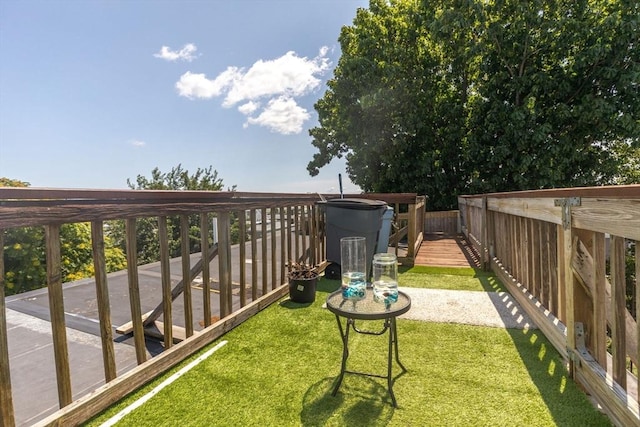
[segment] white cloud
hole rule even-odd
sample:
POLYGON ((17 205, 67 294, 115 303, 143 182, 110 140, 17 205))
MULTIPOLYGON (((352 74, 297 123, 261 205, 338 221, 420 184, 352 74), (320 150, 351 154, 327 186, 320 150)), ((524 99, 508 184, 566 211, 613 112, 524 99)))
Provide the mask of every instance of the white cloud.
POLYGON ((236 67, 229 67, 213 79, 208 79, 205 74, 196 74, 189 72, 182 75, 176 85, 179 95, 185 97, 207 99, 224 96, 222 105, 227 108, 240 104, 238 111, 245 115, 259 114, 255 117, 249 117, 243 126, 254 125, 265 126, 273 131, 288 134, 301 132, 303 123, 310 118, 310 114, 296 102, 296 98, 304 96, 316 90, 321 84, 320 76, 327 72, 331 65, 327 55, 329 49, 323 46, 315 58, 299 57, 295 52, 291 51, 278 58, 271 60, 258 60, 247 70, 236 67), (260 100, 267 100, 266 106, 260 110, 261 106, 260 100))
POLYGON ((311 117, 307 110, 301 107, 291 98, 283 96, 277 98, 270 100, 268 104, 260 114, 256 117, 249 117, 246 124, 254 124, 266 127, 275 132, 287 135, 301 132, 303 123, 311 117))
MULTIPOLYGON (((292 96, 303 96, 319 86, 321 81, 315 76, 329 70, 329 60, 323 56, 319 56, 311 60, 299 57, 291 51, 274 60, 268 61, 259 60, 245 73, 238 79, 230 89, 223 103, 224 106, 230 106, 245 100, 252 100, 267 96, 285 95, 292 96)), ((326 52, 321 49, 321 54, 326 52)))
POLYGON ((134 147, 143 147, 147 144, 143 141, 139 140, 132 140, 131 143, 134 147))
POLYGON ((242 113, 242 114, 249 115, 253 113, 260 107, 260 103, 257 103, 253 101, 250 101, 238 107, 238 111, 242 113))
POLYGON ((166 46, 162 46, 159 52, 153 56, 159 58, 169 61, 173 62, 179 60, 190 62, 196 58, 195 52, 197 51, 197 48, 193 43, 186 44, 182 49, 177 51, 173 51, 170 47, 166 46))
POLYGON ((205 74, 195 74, 188 71, 182 75, 176 85, 179 95, 189 98, 199 98, 208 99, 219 96, 238 78, 240 71, 234 67, 230 67, 212 80, 208 79, 205 74))

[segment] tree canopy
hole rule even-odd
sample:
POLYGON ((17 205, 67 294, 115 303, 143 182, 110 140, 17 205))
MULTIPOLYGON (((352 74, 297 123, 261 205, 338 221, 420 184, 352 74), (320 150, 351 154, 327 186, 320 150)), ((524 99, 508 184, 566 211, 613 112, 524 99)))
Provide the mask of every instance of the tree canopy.
POLYGON ((218 177, 218 173, 211 165, 207 168, 198 168, 195 173, 190 174, 188 170, 182 168, 181 163, 166 173, 161 172, 159 168, 154 168, 151 173, 151 179, 138 174, 134 185, 129 178, 126 183, 131 189, 146 190, 196 190, 219 191, 223 189, 223 180, 218 177))
POLYGON ((364 191, 415 192, 428 195, 430 208, 445 209, 456 206, 456 196, 465 193, 639 182, 636 169, 640 155, 640 53, 639 44, 640 2, 625 0, 530 1, 458 1, 372 0, 368 9, 359 9, 352 25, 343 27, 339 40, 343 52, 323 97, 315 104, 320 124, 309 131, 317 151, 307 168, 312 176, 335 157, 346 156, 348 174, 364 191))
MULTIPOLYGON (((207 168, 199 168, 192 174, 179 164, 167 172, 163 172, 157 167, 152 170, 149 178, 138 174, 134 183, 128 178, 127 183, 131 189, 140 190, 190 190, 221 191, 224 187, 223 180, 218 177, 218 173, 211 165, 207 168)), ((136 222, 137 254, 139 264, 144 264, 159 261, 160 253, 157 218, 138 218, 136 222)), ((175 257, 180 255, 182 238, 180 224, 180 218, 176 216, 167 217, 167 227, 169 238, 168 244, 170 256, 175 257)), ((188 218, 189 224, 188 236, 191 253, 201 251, 200 223, 198 215, 193 215, 188 218)), ((124 220, 110 221, 110 229, 109 234, 114 240, 119 248, 126 251, 124 220)), ((235 185, 228 190, 235 191, 235 185)))

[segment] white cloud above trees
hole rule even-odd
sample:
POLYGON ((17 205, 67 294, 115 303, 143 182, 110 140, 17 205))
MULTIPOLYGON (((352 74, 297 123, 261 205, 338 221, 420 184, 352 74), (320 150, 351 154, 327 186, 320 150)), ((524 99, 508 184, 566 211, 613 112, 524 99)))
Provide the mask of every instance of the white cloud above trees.
POLYGON ((175 85, 179 95, 191 99, 207 99, 223 97, 222 107, 229 108, 239 104, 238 111, 247 117, 244 127, 251 125, 262 126, 280 134, 293 134, 302 132, 304 122, 310 118, 309 112, 298 104, 297 98, 307 95, 321 86, 320 77, 330 69, 330 62, 327 57, 328 47, 322 47, 315 58, 300 57, 293 50, 273 60, 258 60, 248 69, 231 66, 213 78, 209 78, 204 74, 198 74, 188 71, 183 74, 175 85))
POLYGON ((266 127, 274 132, 284 134, 296 134, 301 132, 303 123, 310 118, 309 112, 305 109, 299 106, 294 99, 286 96, 281 96, 270 100, 266 106, 257 117, 249 117, 245 123, 245 128, 249 125, 257 125, 266 127))

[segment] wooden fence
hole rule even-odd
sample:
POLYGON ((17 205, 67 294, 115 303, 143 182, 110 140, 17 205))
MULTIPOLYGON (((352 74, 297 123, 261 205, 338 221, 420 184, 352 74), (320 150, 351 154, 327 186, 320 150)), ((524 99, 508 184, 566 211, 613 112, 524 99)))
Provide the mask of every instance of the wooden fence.
POLYGON ((640 425, 638 382, 637 372, 640 337, 634 313, 640 313, 639 283, 637 279, 640 275, 640 252, 637 248, 640 237, 640 185, 595 187, 465 196, 459 198, 460 223, 465 236, 480 254, 485 266, 495 271, 511 292, 568 363, 570 373, 602 406, 613 421, 620 426, 640 425), (636 279, 629 291, 625 274, 625 262, 636 279))
POLYGON ((449 211, 429 211, 425 213, 424 232, 427 233, 438 233, 454 235, 461 232, 460 228, 459 219, 460 214, 458 210, 453 210, 449 211))
MULTIPOLYGON (((320 219, 315 204, 321 198, 317 195, 296 195, 223 192, 103 191, 76 191, 2 188, 0 192, 0 232, 14 227, 43 226, 46 234, 47 281, 60 410, 40 424, 73 425, 83 421, 206 345, 283 295, 287 292, 286 262, 290 260, 305 259, 314 265, 323 259, 324 242, 318 232, 320 219), (72 396, 69 354, 65 317, 60 254, 61 250, 60 229, 62 223, 91 222, 96 288, 101 334, 105 384, 101 389, 74 402, 72 396), (109 286, 105 267, 104 222, 115 219, 125 220, 131 324, 120 327, 123 332, 131 332, 134 336, 138 367, 117 378, 109 298, 109 286), (136 242, 136 220, 143 217, 156 217, 161 256, 161 304, 152 312, 142 313, 141 309, 136 242), (182 241, 182 279, 172 290, 169 268, 167 221, 168 216, 180 217, 182 241), (217 217, 218 244, 203 244, 200 261, 190 266, 188 216, 199 216, 202 242, 211 242, 211 216, 217 217), (230 232, 233 223, 238 230, 240 244, 239 271, 240 291, 240 308, 234 311, 231 277, 232 273, 230 232), (198 274, 202 276, 202 296, 204 328, 194 331, 193 305, 194 297, 189 286, 198 274), (165 351, 147 361, 144 332, 154 329, 161 330, 165 351), (172 304, 180 295, 184 300, 184 327, 173 325, 172 304), (217 255, 219 277, 210 277, 208 266, 217 255), (211 285, 214 281, 219 283, 218 301, 211 302, 211 285), (302 224, 312 224, 310 232, 302 233, 302 224), (175 334, 187 338, 179 344, 175 344, 175 334), (271 237, 257 240, 258 234, 271 237), (156 322, 162 314, 164 323, 156 322)), ((4 266, 0 263, 0 310, 3 314, 0 326, 0 366, 2 415, 3 425, 12 426, 14 418, 8 357, 4 289, 5 275, 4 266)), ((0 261, 4 258, 0 244, 0 261)))
MULTIPOLYGON (((337 195, 180 191, 149 191, 61 190, 26 188, 0 188, 0 414, 3 426, 15 426, 14 406, 11 383, 5 294, 6 275, 2 240, 6 230, 23 227, 43 227, 45 231, 47 289, 60 411, 40 421, 38 425, 75 425, 84 421, 208 344, 287 293, 287 263, 293 259, 319 265, 325 258, 324 217, 317 201, 337 195), (104 371, 104 386, 74 401, 72 397, 72 383, 62 278, 60 229, 62 224, 85 222, 91 223, 93 258, 104 371), (112 220, 123 220, 126 227, 127 278, 131 318, 128 324, 116 325, 119 332, 133 334, 138 366, 118 377, 115 355, 105 251, 105 224, 112 220), (154 218, 157 229, 160 251, 159 306, 143 314, 141 299, 137 253, 137 226, 141 218, 154 218), (181 238, 181 280, 172 287, 169 257, 167 224, 168 218, 178 218, 181 238), (201 241, 212 243, 212 217, 216 218, 218 243, 203 245, 197 262, 191 266, 192 255, 189 250, 189 222, 195 215, 198 219, 201 241), (145 347, 145 335, 160 335, 165 350, 149 359, 145 347), (181 297, 185 317, 176 325, 172 304, 181 297), (238 238, 237 259, 232 260, 232 230, 237 230, 238 238), (202 295, 198 298, 191 285, 197 276, 201 276, 202 295), (193 316, 196 308, 202 313, 203 324, 200 329, 193 316), (217 256, 217 277, 212 277, 210 267, 217 256), (219 293, 211 294, 211 285, 216 282, 219 293), (233 286, 240 288, 234 296, 233 286), (211 295, 217 295, 217 300, 211 301, 211 295)), ((415 256, 422 238, 424 199, 413 194, 366 194, 354 196, 381 199, 398 209, 405 204, 403 228, 409 239, 408 257, 415 256)))

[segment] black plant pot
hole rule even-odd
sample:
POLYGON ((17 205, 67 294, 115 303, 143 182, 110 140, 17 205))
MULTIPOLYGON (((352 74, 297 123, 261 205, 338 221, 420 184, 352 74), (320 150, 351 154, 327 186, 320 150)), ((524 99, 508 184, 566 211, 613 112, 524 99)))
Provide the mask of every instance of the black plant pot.
POLYGON ((315 301, 316 288, 318 276, 310 278, 289 278, 289 294, 291 301, 299 303, 311 303, 315 301))

